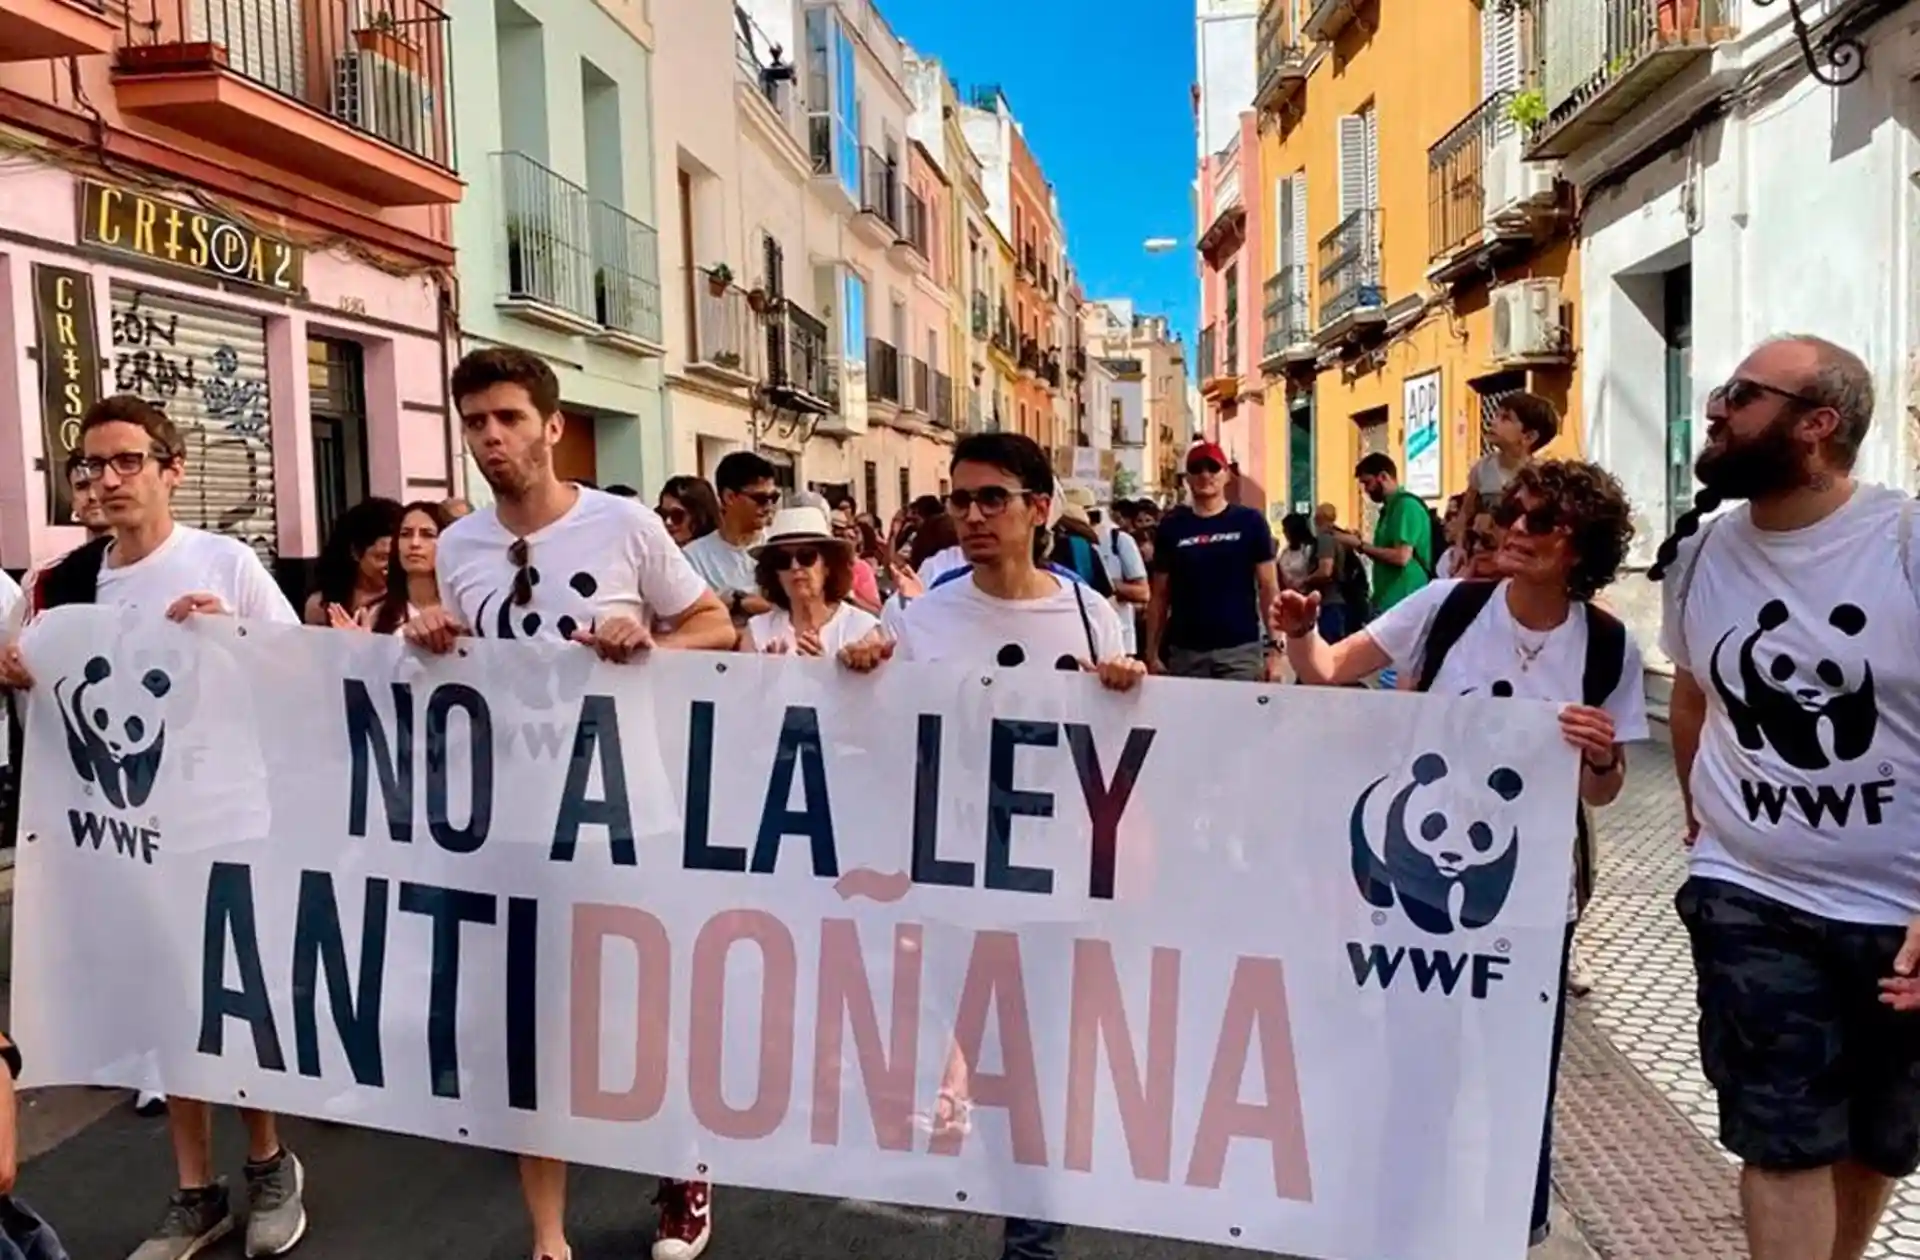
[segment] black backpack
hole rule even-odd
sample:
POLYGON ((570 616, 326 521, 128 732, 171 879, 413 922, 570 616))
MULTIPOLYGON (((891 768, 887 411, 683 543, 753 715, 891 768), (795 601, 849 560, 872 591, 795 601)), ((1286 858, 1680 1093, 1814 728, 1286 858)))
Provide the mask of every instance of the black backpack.
POLYGON ((1336 541, 1335 582, 1348 612, 1348 632, 1360 628, 1371 620, 1371 583, 1367 570, 1356 549, 1336 541))
POLYGON ((1421 501, 1428 520, 1430 533, 1428 559, 1421 559, 1416 548, 1414 552, 1414 563, 1425 572, 1430 581, 1436 577, 1439 558, 1445 554, 1449 547, 1444 522, 1431 504, 1421 501))
MULTIPOLYGON (((1624 679, 1627 634, 1624 625, 1615 617, 1590 603, 1587 607, 1587 641, 1581 681, 1582 703, 1590 707, 1602 707, 1624 679)), ((1487 605, 1499 584, 1492 581, 1462 581, 1447 595, 1428 630, 1416 691, 1427 692, 1451 649, 1487 605)), ((1590 899, 1597 874, 1597 861, 1587 809, 1583 802, 1576 809, 1575 881, 1577 902, 1582 912, 1590 899)))

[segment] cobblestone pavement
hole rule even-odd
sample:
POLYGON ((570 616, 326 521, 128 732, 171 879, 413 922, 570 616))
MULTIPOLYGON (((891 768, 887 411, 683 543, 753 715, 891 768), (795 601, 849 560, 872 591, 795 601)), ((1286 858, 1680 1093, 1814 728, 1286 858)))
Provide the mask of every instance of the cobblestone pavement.
MULTIPOLYGON (((1667 746, 1656 744, 1634 748, 1624 796, 1600 818, 1601 868, 1596 894, 1579 932, 1579 947, 1596 984, 1570 1030, 1559 1122, 1576 1135, 1562 1144, 1564 1162, 1577 1167, 1558 1175, 1570 1205, 1600 1252, 1611 1260, 1652 1260, 1658 1252, 1609 1245, 1614 1233, 1636 1234, 1652 1215, 1691 1225, 1695 1243, 1674 1255, 1744 1257, 1733 1201, 1733 1160, 1718 1147, 1715 1103, 1698 1058, 1694 978, 1685 933, 1672 904, 1685 872, 1684 811, 1667 746), (1574 1075, 1584 1060, 1614 1055, 1703 1140, 1694 1144, 1670 1133, 1658 1143, 1647 1141, 1646 1130, 1662 1128, 1659 1112, 1642 1109, 1613 1143, 1631 1143, 1641 1150, 1581 1151, 1577 1131, 1612 1113, 1594 1104, 1603 1091, 1574 1075), (1726 1169, 1723 1175, 1702 1166, 1687 1146, 1712 1153, 1726 1169), (1582 1046, 1582 1027, 1598 1035, 1582 1046)), ((1867 1258, 1920 1257, 1920 1183, 1903 1184, 1867 1258)))

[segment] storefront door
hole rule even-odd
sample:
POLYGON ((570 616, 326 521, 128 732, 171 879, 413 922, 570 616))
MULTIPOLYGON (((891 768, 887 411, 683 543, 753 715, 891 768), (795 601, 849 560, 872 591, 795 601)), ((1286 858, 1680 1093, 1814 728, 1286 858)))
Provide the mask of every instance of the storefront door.
POLYGON ((595 422, 592 418, 578 413, 566 412, 563 416, 565 427, 552 455, 555 474, 561 481, 587 481, 598 485, 595 422))

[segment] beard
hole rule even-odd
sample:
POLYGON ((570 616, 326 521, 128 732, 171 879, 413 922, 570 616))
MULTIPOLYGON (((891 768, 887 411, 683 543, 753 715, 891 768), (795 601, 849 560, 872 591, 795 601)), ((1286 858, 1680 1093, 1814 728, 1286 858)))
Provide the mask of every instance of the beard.
POLYGON ((1806 462, 1807 448, 1794 436, 1793 425, 1798 418, 1789 410, 1751 438, 1736 438, 1728 433, 1718 445, 1710 444, 1696 460, 1695 473, 1702 485, 1727 499, 1753 500, 1795 490, 1807 482, 1806 462))

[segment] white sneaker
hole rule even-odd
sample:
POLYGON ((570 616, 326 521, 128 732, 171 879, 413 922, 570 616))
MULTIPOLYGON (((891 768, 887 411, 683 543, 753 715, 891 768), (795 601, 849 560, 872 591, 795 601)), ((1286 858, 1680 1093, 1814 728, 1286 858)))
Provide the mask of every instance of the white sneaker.
POLYGON ((1575 997, 1584 997, 1590 994, 1594 987, 1594 980, 1576 943, 1570 947, 1567 987, 1570 994, 1575 997))

